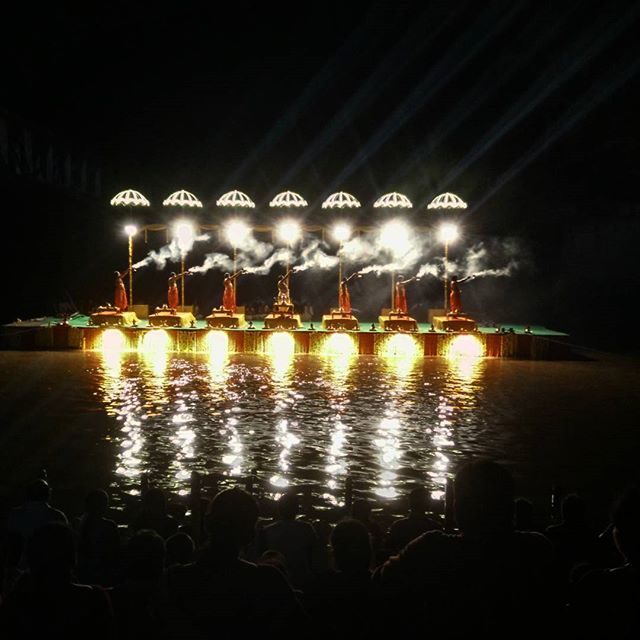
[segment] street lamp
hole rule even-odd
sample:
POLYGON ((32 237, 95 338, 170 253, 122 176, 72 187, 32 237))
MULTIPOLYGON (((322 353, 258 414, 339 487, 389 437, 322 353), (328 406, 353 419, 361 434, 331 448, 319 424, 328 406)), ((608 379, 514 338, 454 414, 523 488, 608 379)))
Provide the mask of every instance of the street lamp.
MULTIPOLYGON (((448 307, 448 244, 458 238, 458 229, 454 224, 442 224, 438 233, 440 241, 444 243, 445 250, 444 263, 444 309, 446 314, 448 307)), ((454 193, 446 192, 435 197, 427 207, 430 210, 463 210, 468 208, 467 203, 454 193)))
POLYGON ((129 224, 124 227, 124 231, 128 236, 128 264, 129 286, 129 305, 133 306, 132 279, 132 275, 133 241, 133 237, 137 232, 137 226, 129 224))
MULTIPOLYGON (((399 220, 392 220, 384 225, 381 229, 380 234, 380 243, 383 248, 388 250, 392 255, 394 259, 399 258, 406 254, 410 246, 410 234, 409 227, 403 222, 399 220)), ((394 310, 395 270, 392 270, 391 293, 391 304, 390 309, 394 310)))
POLYGON ((448 307, 448 248, 449 244, 457 239, 459 235, 458 227, 456 225, 449 223, 445 223, 439 228, 438 235, 439 240, 444 243, 444 309, 446 314, 448 307))
MULTIPOLYGON (((302 232, 300 224, 294 220, 290 219, 286 219, 279 223, 276 228, 276 234, 279 240, 287 245, 291 249, 296 242, 301 238, 302 232)), ((287 259, 287 272, 289 268, 289 263, 287 259)))
POLYGON ((181 256, 181 307, 183 312, 185 306, 184 299, 185 287, 184 283, 185 263, 185 258, 188 251, 192 248, 195 237, 195 232, 194 227, 190 222, 184 221, 180 221, 174 225, 174 233, 181 256))
POLYGON ((334 238, 339 244, 339 248, 338 252, 339 262, 338 287, 338 307, 340 307, 340 293, 343 270, 343 264, 342 251, 343 243, 350 239, 352 232, 351 227, 345 223, 337 223, 332 230, 332 234, 334 238))
POLYGON ((237 258, 237 247, 243 243, 250 233, 250 229, 242 220, 233 220, 228 222, 224 230, 225 236, 227 240, 233 247, 233 273, 235 274, 237 270, 236 266, 237 258))

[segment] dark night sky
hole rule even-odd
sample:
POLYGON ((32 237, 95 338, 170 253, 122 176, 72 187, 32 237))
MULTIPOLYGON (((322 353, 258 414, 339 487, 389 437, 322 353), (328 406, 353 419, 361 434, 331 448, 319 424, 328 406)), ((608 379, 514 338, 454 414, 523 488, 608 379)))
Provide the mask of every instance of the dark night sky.
MULTIPOLYGON (((476 235, 500 237, 516 236, 532 259, 529 270, 507 284, 501 282, 502 297, 484 283, 485 304, 503 304, 507 294, 512 308, 496 315, 566 328, 580 336, 588 317, 617 309, 622 290, 635 288, 635 256, 639 234, 637 197, 639 132, 640 4, 631 2, 309 2, 291 10, 289 3, 211 3, 206 10, 186 1, 173 7, 124 3, 64 3, 11 9, 2 46, 4 63, 0 107, 81 146, 102 164, 104 202, 122 188, 136 187, 157 204, 173 190, 186 188, 210 204, 224 191, 238 187, 263 204, 279 191, 293 188, 315 204, 337 189, 351 191, 367 206, 384 191, 406 192, 421 211, 438 192, 454 191, 471 204, 465 220, 476 235)), ((45 239, 24 246, 41 254, 50 274, 81 297, 86 284, 57 263, 72 250, 84 259, 96 245, 68 241, 75 214, 68 213, 49 256, 45 239)), ((18 314, 32 310, 26 295, 17 293, 18 314)), ((34 205, 34 221, 43 222, 47 206, 34 205)), ((30 272, 24 276, 35 287, 38 275, 30 272)), ((109 220, 99 219, 96 227, 108 229, 109 220)))

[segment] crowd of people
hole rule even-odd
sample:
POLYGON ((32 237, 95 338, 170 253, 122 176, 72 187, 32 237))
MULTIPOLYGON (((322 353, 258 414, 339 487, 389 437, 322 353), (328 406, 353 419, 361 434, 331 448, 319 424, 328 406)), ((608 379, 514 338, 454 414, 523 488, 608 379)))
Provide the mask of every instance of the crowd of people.
POLYGON ((640 545, 640 491, 632 486, 614 503, 608 528, 598 534, 590 525, 584 500, 574 493, 563 498, 561 520, 543 527, 536 522, 531 502, 516 496, 513 477, 501 464, 480 459, 460 467, 453 482, 455 530, 444 532, 442 517, 433 511, 428 490, 417 486, 408 497, 408 514, 386 528, 375 519, 367 499, 354 500, 347 514, 326 531, 301 518, 299 498, 294 489, 280 496, 277 516, 270 521, 262 518, 257 500, 241 488, 223 489, 208 503, 201 530, 168 514, 164 491, 151 487, 142 498, 139 510, 124 529, 109 518, 109 495, 101 489, 87 493, 84 512, 74 519, 52 506, 51 488, 43 478, 29 484, 25 501, 4 514, 0 539, 0 638, 119 638, 188 639, 308 636, 323 638, 352 638, 432 636, 438 638, 640 638, 638 561, 640 545))

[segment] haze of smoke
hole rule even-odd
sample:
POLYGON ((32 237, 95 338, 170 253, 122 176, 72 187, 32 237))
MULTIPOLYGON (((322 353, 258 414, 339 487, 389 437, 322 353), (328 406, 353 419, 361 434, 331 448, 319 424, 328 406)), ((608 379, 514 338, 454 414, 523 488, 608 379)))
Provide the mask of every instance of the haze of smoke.
POLYGON ((319 240, 315 240, 302 250, 299 260, 303 262, 293 268, 294 272, 304 271, 310 268, 315 268, 324 270, 333 268, 338 265, 339 259, 337 256, 331 256, 325 253, 320 245, 326 246, 319 240))
POLYGON ((256 265, 262 264, 273 251, 274 247, 269 243, 257 240, 252 234, 248 234, 239 244, 237 248, 239 251, 237 258, 237 264, 238 268, 251 268, 256 265))
POLYGON ((417 273, 417 277, 422 277, 428 275, 435 277, 439 277, 439 273, 440 269, 437 264, 428 264, 421 265, 417 273))
POLYGON ((230 272, 233 270, 233 261, 228 255, 217 253, 214 253, 205 255, 205 259, 203 265, 191 267, 187 270, 192 273, 205 273, 214 268, 230 272))
POLYGON ((151 250, 146 257, 136 263, 131 268, 138 269, 153 263, 160 270, 164 269, 167 262, 179 262, 184 254, 189 252, 195 242, 199 242, 209 240, 210 236, 207 234, 203 234, 194 238, 190 244, 182 246, 176 239, 172 240, 169 244, 164 246, 157 250, 151 250))
POLYGON ((282 264, 284 265, 293 263, 295 257, 290 249, 286 248, 282 248, 277 250, 265 260, 263 264, 258 266, 250 266, 244 267, 247 273, 253 274, 264 275, 268 274, 273 266, 276 264, 282 264))

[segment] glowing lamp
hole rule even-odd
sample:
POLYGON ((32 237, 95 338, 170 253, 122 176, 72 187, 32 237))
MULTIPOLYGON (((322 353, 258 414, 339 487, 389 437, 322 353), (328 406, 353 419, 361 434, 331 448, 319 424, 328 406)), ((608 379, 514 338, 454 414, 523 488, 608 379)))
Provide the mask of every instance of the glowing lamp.
POLYGON ((410 242, 410 234, 408 226, 403 221, 390 221, 382 227, 380 234, 380 240, 382 247, 390 251, 396 257, 402 256, 408 250, 410 242))
POLYGON ((439 229, 438 233, 438 237, 441 242, 448 244, 454 241, 459 237, 459 232, 457 226, 453 224, 443 224, 439 229))
POLYGON ((230 244, 235 247, 241 244, 246 239, 250 232, 250 228, 243 222, 239 220, 235 220, 228 223, 225 228, 225 236, 230 244))
POLYGON ((194 226, 190 223, 185 221, 180 221, 174 225, 174 235, 182 252, 190 250, 195 236, 194 226))
POLYGON ((291 245, 301 238, 301 229, 300 224, 293 220, 284 220, 277 225, 276 232, 279 240, 291 245))
POLYGON ((133 236, 137 233, 137 227, 134 225, 126 225, 124 228, 125 233, 131 238, 133 236))
POLYGON ((351 236, 351 229, 349 225, 342 223, 337 223, 333 228, 332 233, 335 240, 339 242, 344 242, 348 240, 351 236))

